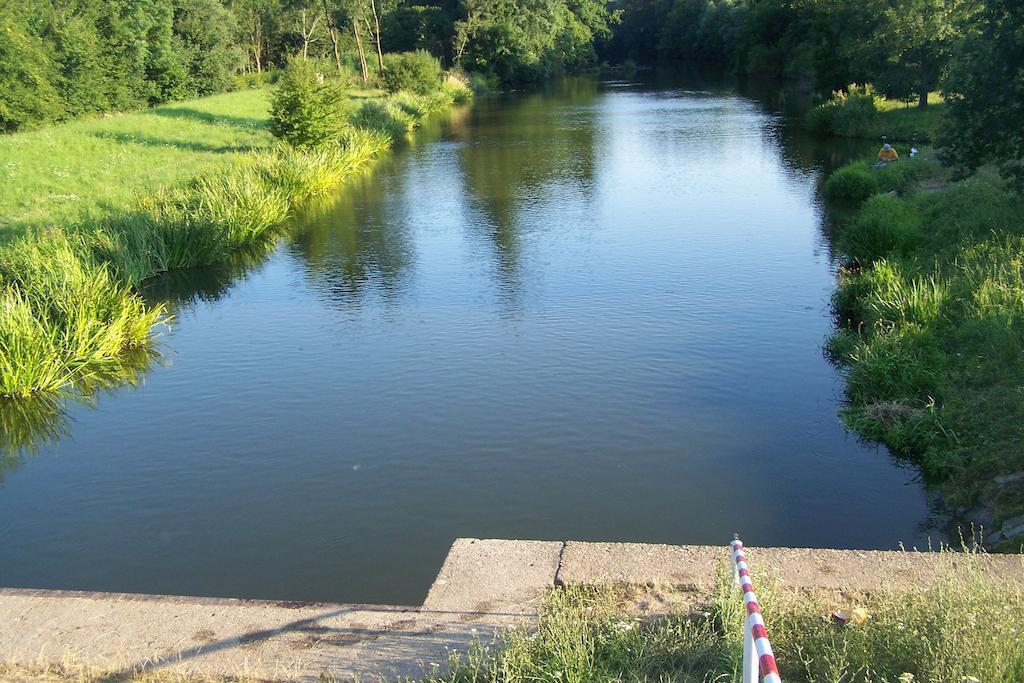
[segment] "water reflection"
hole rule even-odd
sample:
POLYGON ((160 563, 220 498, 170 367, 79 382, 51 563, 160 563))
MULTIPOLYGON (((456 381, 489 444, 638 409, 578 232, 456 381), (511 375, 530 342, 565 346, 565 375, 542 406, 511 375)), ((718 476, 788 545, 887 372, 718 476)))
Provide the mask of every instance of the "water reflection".
POLYGON ((102 396, 119 390, 138 386, 146 373, 159 358, 159 354, 153 347, 128 352, 103 369, 79 380, 73 389, 61 393, 16 400, 0 399, 0 482, 5 470, 18 466, 24 457, 34 455, 55 445, 70 434, 68 412, 69 402, 95 408, 102 396))
POLYGON ((495 265, 495 274, 505 303, 515 302, 521 291, 522 233, 553 227, 545 203, 556 197, 561 203, 577 201, 583 211, 595 195, 596 149, 600 129, 596 105, 599 95, 597 80, 576 78, 550 84, 542 90, 524 95, 492 98, 481 102, 471 111, 468 124, 454 127, 451 134, 460 144, 457 159, 469 219, 466 224, 475 242, 488 248, 495 265))
POLYGON ((291 252, 301 254, 303 265, 325 300, 346 307, 359 307, 362 299, 372 290, 386 301, 393 300, 401 290, 408 268, 415 259, 406 221, 396 213, 401 203, 383 201, 386 196, 402 196, 404 175, 389 173, 386 165, 374 173, 356 179, 339 195, 320 199, 303 208, 295 220, 304 227, 294 237, 289 246, 291 252))

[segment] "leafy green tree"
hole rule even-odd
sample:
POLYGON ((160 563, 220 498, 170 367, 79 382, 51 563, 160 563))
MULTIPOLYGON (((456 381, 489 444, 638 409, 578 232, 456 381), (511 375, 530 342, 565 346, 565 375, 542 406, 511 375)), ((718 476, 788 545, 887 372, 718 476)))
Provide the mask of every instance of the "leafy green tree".
POLYGON ((468 70, 489 73, 506 82, 536 80, 593 61, 596 57, 593 48, 595 38, 610 36, 610 27, 618 18, 618 14, 610 11, 603 0, 463 0, 464 18, 455 24, 454 61, 468 70))
POLYGON ((244 57, 241 49, 235 44, 233 39, 237 32, 234 17, 219 0, 175 0, 174 23, 174 50, 183 66, 187 76, 189 95, 200 96, 231 89, 235 74, 242 66, 244 57))
POLYGON ((747 8, 747 0, 676 0, 659 31, 658 50, 661 56, 669 58, 724 63, 732 62, 736 47, 736 38, 743 21, 743 16, 747 8))
POLYGON ((58 76, 57 71, 39 35, 33 32, 24 19, 29 13, 12 6, 0 11, 0 131, 13 131, 31 124, 44 123, 60 119, 65 113, 64 105, 54 84, 58 76))
POLYGON ((272 97, 270 130, 277 137, 296 147, 308 149, 327 145, 337 141, 346 118, 347 110, 345 98, 337 81, 328 80, 316 72, 309 61, 299 58, 291 58, 272 97))
POLYGON ((1017 0, 987 0, 985 8, 976 19, 976 29, 967 39, 953 65, 945 91, 948 110, 948 117, 940 138, 944 158, 965 173, 973 171, 987 163, 997 163, 1003 174, 1014 181, 1018 189, 1024 192, 1024 66, 1024 6, 1017 0))
POLYGON ((884 10, 884 27, 877 35, 877 48, 884 54, 885 65, 875 83, 888 93, 901 98, 917 97, 919 107, 927 107, 928 93, 938 88, 954 53, 964 36, 964 32, 977 8, 977 0, 900 0, 884 10))

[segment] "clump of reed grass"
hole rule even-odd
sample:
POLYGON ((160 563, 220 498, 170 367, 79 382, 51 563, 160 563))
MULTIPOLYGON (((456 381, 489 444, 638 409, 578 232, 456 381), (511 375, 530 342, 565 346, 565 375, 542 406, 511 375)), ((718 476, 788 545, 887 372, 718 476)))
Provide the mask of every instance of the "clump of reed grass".
POLYGON ((838 247, 843 254, 855 262, 868 263, 892 254, 907 255, 921 242, 921 216, 914 206, 888 195, 876 195, 866 202, 850 226, 841 232, 838 239, 838 247))
POLYGON ((389 137, 393 144, 404 139, 417 127, 419 120, 405 109, 392 102, 368 101, 362 104, 350 118, 350 123, 353 127, 385 134, 389 137))
POLYGON ((0 321, 0 396, 25 397, 39 392, 56 390, 73 379, 86 376, 112 363, 124 352, 148 344, 150 331, 165 313, 161 306, 148 307, 129 285, 118 280, 107 265, 94 259, 80 239, 54 233, 41 239, 24 239, 5 249, 0 259, 0 272, 3 278, 2 304, 5 314, 0 321))

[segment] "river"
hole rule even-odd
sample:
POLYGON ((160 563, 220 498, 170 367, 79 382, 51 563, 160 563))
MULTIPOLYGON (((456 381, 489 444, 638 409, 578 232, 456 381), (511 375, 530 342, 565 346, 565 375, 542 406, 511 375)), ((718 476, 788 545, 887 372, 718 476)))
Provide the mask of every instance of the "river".
MULTIPOLYGON (((914 470, 844 431, 837 417, 843 382, 821 351, 833 325, 828 306, 836 269, 818 183, 841 154, 836 144, 810 140, 769 108, 722 85, 675 86, 580 79, 557 83, 542 91, 485 98, 431 127, 369 174, 303 211, 273 252, 247 264, 185 273, 154 283, 147 295, 168 301, 177 319, 160 338, 160 358, 132 385, 98 393, 90 402, 69 402, 60 432, 6 459, 0 491, 0 585, 308 600, 420 604, 453 539, 459 536, 722 544, 738 529, 750 545, 891 548, 925 542, 930 501, 914 470)), ((10 442, 18 421, 5 419, 10 442)))

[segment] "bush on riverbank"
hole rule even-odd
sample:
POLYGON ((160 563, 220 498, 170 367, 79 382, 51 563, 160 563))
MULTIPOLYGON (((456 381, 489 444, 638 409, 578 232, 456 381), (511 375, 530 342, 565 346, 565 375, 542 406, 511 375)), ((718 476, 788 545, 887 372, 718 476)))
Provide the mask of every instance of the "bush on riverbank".
POLYGON ((861 202, 878 193, 895 193, 903 195, 913 190, 923 180, 944 176, 944 172, 933 158, 931 150, 926 150, 916 158, 909 158, 909 148, 899 150, 904 156, 903 160, 877 169, 873 160, 857 161, 846 165, 833 172, 825 182, 824 190, 827 198, 834 200, 861 202))
POLYGON ((918 459, 926 476, 949 483, 949 498, 967 506, 979 495, 986 496, 998 521, 1024 512, 1024 490, 996 485, 992 477, 1024 468, 1024 331, 1024 201, 993 176, 985 175, 935 191, 871 198, 838 236, 837 245, 852 266, 843 271, 833 304, 843 323, 829 342, 830 353, 846 371, 849 406, 842 412, 847 425, 865 436, 885 442, 897 452, 918 459))
POLYGON ((437 58, 424 49, 409 52, 390 54, 386 68, 381 75, 385 88, 390 92, 394 93, 404 91, 425 95, 435 91, 441 83, 442 71, 441 65, 437 58))
MULTIPOLYGON (((132 211, 69 226, 65 231, 41 236, 27 235, 0 248, 0 302, 4 314, 0 319, 0 397, 19 398, 60 389, 70 383, 85 380, 118 363, 124 352, 150 344, 150 331, 163 317, 162 307, 146 307, 133 289, 160 272, 217 263, 237 251, 270 243, 295 204, 330 190, 394 143, 393 137, 366 127, 354 116, 345 130, 338 132, 334 143, 313 151, 286 148, 240 157, 229 166, 143 197, 132 211)), ((455 102, 453 93, 444 91, 436 96, 404 96, 419 104, 419 116, 403 112, 409 130, 427 115, 455 102)))
POLYGON ((270 131, 276 137, 299 149, 309 149, 327 145, 336 142, 346 122, 347 114, 346 108, 347 102, 339 82, 316 73, 312 65, 304 59, 292 58, 280 77, 279 83, 271 98, 271 118, 270 131))
MULTIPOLYGON (((834 596, 794 594, 761 582, 759 595, 783 681, 997 681, 1020 680, 1024 673, 1024 651, 1020 647, 1015 615, 1024 605, 1020 591, 985 572, 978 555, 966 553, 949 563, 929 589, 887 590, 867 596, 846 596, 865 608, 869 616, 865 623, 841 625, 829 616, 838 606, 834 596)), ((451 673, 431 681, 468 682, 676 680, 687 681, 734 680, 741 666, 744 611, 737 586, 723 570, 721 581, 709 604, 699 612, 677 611, 665 617, 639 618, 628 587, 571 587, 550 592, 535 630, 523 628, 506 634, 496 647, 476 646, 467 657, 454 657, 451 673)))

